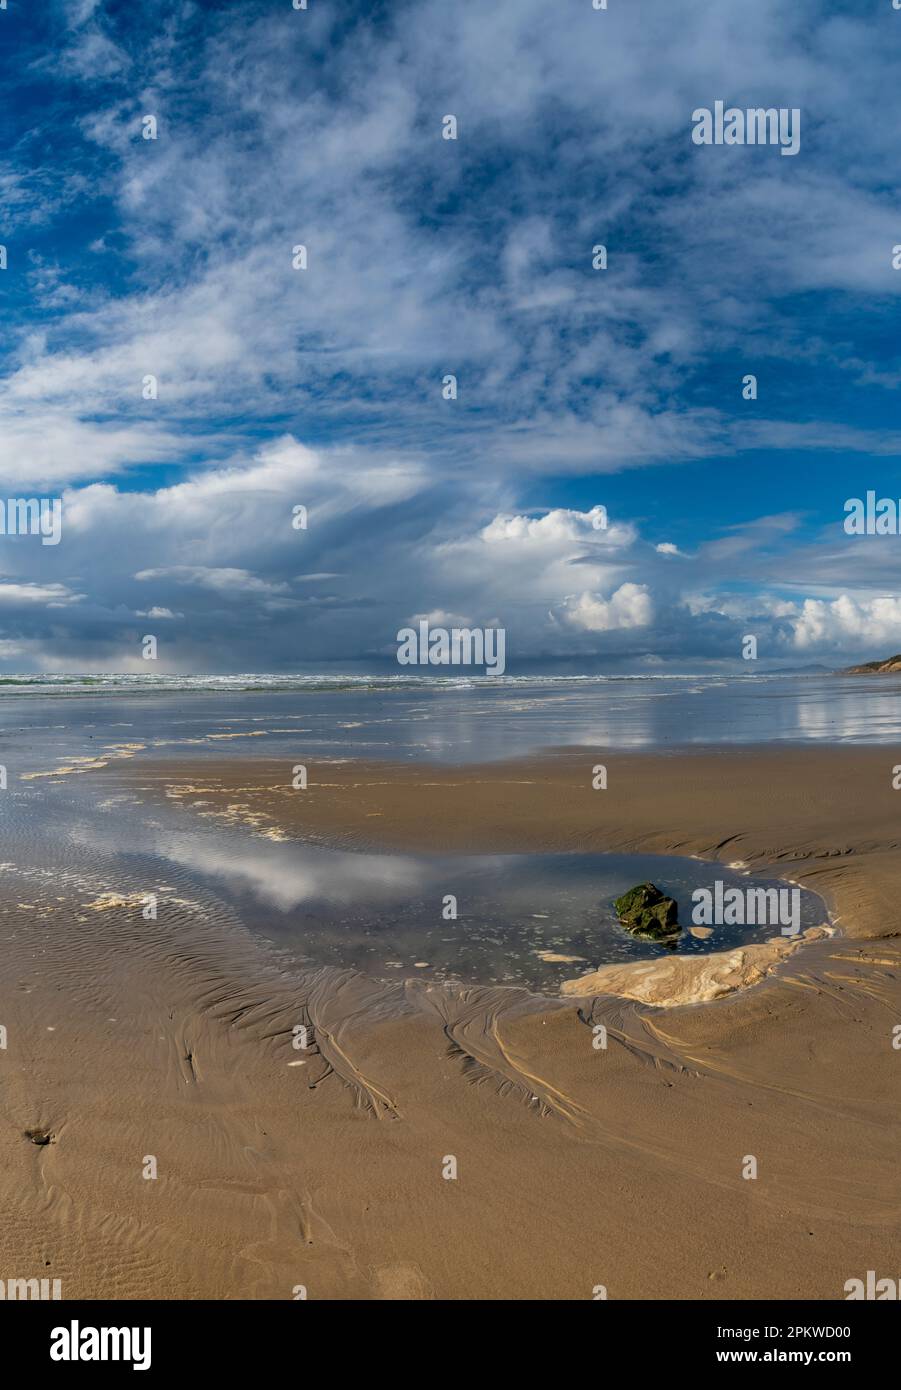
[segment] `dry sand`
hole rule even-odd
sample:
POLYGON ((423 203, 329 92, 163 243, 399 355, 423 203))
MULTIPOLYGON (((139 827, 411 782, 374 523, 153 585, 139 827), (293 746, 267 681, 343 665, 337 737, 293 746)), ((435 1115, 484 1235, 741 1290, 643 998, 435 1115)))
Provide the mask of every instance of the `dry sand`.
POLYGON ((61 1277, 64 1297, 290 1298, 301 1284, 310 1298, 588 1298, 603 1284, 611 1298, 841 1298, 847 1278, 898 1274, 898 1052, 891 1031, 901 1020, 901 792, 893 792, 891 749, 785 749, 637 755, 570 752, 524 763, 466 769, 310 764, 308 791, 292 791, 290 768, 272 761, 124 762, 94 774, 103 793, 126 786, 163 809, 170 798, 245 826, 248 834, 345 846, 462 850, 639 850, 737 860, 800 881, 827 899, 843 934, 803 945, 757 983, 709 1003, 654 1007, 614 994, 543 1001, 518 989, 437 987, 420 980, 383 984, 327 970, 304 976, 285 974, 263 944, 237 928, 227 933, 180 907, 148 923, 126 895, 38 913, 5 905, 0 1021, 9 1035, 0 1062, 0 1276, 61 1277), (606 763, 609 790, 591 790, 591 768, 606 763), (296 1025, 312 1030, 308 1052, 291 1047, 296 1025), (757 1158, 757 1179, 741 1178, 747 1155, 757 1158), (607 1049, 594 1048, 596 1024, 607 1028, 607 1049), (141 1177, 152 1154, 159 1176, 141 1177), (441 1176, 453 1155, 457 1179, 441 1176))

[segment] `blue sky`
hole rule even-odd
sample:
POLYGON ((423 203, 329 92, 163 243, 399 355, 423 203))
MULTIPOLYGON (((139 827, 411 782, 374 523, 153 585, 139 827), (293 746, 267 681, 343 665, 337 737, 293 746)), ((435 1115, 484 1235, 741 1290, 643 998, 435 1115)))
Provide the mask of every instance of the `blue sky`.
POLYGON ((855 5, 726 0, 610 0, 605 12, 582 0, 418 0, 418 4, 328 3, 155 4, 78 0, 37 7, 10 0, 0 15, 0 241, 7 249, 0 348, 0 496, 63 496, 63 541, 53 548, 27 536, 0 540, 0 668, 7 670, 142 670, 140 637, 158 635, 161 670, 208 671, 391 666, 399 627, 422 615, 506 627, 508 670, 740 669, 741 636, 756 634, 761 665, 840 664, 901 649, 898 536, 846 537, 843 502, 868 490, 901 498, 897 311, 901 280, 891 261, 901 230, 897 189, 901 15, 888 1, 855 5), (692 112, 715 102, 801 110, 801 150, 692 144, 692 112), (745 374, 758 376, 758 400, 741 399, 745 374), (309 507, 307 530, 291 529, 294 505, 309 507), (458 400, 441 399, 444 375, 458 377, 458 400), (594 244, 607 245, 608 269, 591 268, 594 244), (292 269, 292 247, 308 246, 308 269, 292 269), (458 139, 441 139, 444 115, 457 116, 458 139), (607 506, 608 530, 592 527, 591 507, 607 506), (158 399, 141 398, 146 375, 158 378, 158 399), (145 116, 156 118, 158 139, 141 138, 145 116))

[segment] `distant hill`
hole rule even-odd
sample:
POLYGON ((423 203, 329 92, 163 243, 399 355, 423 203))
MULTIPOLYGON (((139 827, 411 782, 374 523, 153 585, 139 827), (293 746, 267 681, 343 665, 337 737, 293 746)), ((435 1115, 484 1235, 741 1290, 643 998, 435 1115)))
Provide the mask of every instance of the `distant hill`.
POLYGON ((901 654, 897 654, 884 660, 865 663, 847 668, 844 674, 876 674, 901 673, 901 654))

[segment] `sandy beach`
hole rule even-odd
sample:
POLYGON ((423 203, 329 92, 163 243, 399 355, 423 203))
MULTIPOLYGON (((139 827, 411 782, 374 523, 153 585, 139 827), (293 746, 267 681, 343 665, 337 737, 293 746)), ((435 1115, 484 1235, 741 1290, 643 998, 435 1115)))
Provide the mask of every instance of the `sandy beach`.
POLYGON ((765 748, 646 754, 573 751, 511 763, 462 767, 310 762, 307 791, 292 789, 290 766, 279 760, 121 761, 91 773, 98 794, 137 797, 164 822, 174 803, 260 836, 364 849, 650 851, 741 863, 811 887, 828 903, 837 934, 795 945, 784 957, 718 974, 715 999, 683 1004, 710 974, 712 956, 698 956, 689 980, 658 977, 654 1004, 630 998, 637 965, 553 999, 510 988, 437 986, 424 980, 377 981, 346 971, 289 972, 256 936, 203 923, 171 892, 152 921, 126 896, 48 894, 2 902, 2 1113, 0 1120, 0 1247, 5 1268, 45 1272, 72 1298, 593 1299, 602 1286, 610 1299, 843 1298, 846 1279, 895 1271, 900 1209, 897 1176, 899 1055, 891 1032, 901 1017, 901 864, 891 748, 765 748), (607 765, 608 790, 592 790, 592 767, 607 765), (757 1159, 757 1179, 741 1177, 748 1155, 757 1159))
POLYGON ((271 1377, 295 1371, 304 1316, 287 1303, 615 1303, 615 1349, 643 1374, 744 1364, 843 1364, 862 1376, 894 1352, 889 1314, 862 1304, 901 1300, 901 359, 894 330, 901 282, 901 226, 890 186, 901 1, 797 6, 704 0, 456 0, 135 4, 0 2, 0 89, 5 82, 0 283, 7 292, 0 370, 0 1300, 33 1305, 14 1321, 14 1347, 28 1366, 108 1360, 143 1369, 232 1379, 242 1349, 271 1377))

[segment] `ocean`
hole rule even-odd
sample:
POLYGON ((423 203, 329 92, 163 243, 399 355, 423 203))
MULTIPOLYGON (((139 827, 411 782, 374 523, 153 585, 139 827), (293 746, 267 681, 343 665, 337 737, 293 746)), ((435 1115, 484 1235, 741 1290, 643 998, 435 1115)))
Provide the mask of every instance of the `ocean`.
POLYGON ((545 749, 580 746, 629 749, 786 742, 892 743, 901 740, 901 676, 810 675, 565 677, 404 677, 238 675, 221 677, 143 675, 9 676, 0 679, 0 750, 9 769, 51 767, 58 758, 92 753, 98 743, 137 741, 147 753, 221 756, 228 742, 237 753, 479 762, 524 756, 545 749))

